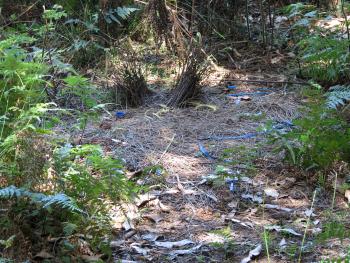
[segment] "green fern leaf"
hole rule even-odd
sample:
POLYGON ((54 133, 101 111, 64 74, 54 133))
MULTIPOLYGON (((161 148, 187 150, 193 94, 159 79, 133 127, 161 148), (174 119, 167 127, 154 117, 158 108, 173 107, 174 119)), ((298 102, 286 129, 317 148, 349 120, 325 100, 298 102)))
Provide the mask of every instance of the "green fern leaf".
POLYGON ((346 102, 350 100, 350 86, 338 85, 337 85, 330 88, 329 92, 326 93, 327 100, 326 103, 327 107, 332 109, 336 109, 337 107, 345 105, 346 102))

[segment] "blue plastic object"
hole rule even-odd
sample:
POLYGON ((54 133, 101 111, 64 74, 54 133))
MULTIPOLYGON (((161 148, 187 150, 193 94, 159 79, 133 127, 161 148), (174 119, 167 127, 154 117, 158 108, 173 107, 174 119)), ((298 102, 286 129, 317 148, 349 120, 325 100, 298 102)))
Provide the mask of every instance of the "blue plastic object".
POLYGON ((115 115, 117 119, 124 118, 126 114, 125 112, 121 111, 117 111, 115 114, 115 115))
POLYGON ((210 154, 200 142, 198 142, 199 149, 202 154, 207 158, 211 160, 213 160, 216 158, 210 155, 210 154))
POLYGON ((236 185, 238 181, 238 178, 227 178, 225 181, 229 186, 230 193, 231 192, 233 193, 236 189, 236 185))

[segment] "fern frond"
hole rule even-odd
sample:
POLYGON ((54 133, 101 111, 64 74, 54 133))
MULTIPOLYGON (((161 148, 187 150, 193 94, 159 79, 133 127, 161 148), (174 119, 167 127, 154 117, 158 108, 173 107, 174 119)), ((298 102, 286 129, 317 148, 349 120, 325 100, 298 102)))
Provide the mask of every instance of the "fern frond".
POLYGON ((18 188, 12 185, 11 186, 1 189, 0 190, 0 198, 3 199, 9 199, 15 197, 19 197, 23 196, 23 189, 18 188))
POLYGON ((350 100, 350 86, 338 85, 337 85, 330 88, 329 92, 326 93, 327 99, 326 104, 328 108, 335 109, 340 106, 344 105, 346 102, 350 100))
POLYGON ((47 195, 40 193, 31 192, 25 189, 21 188, 12 185, 2 189, 0 189, 0 199, 23 198, 25 197, 30 199, 33 202, 41 205, 45 209, 53 205, 56 205, 64 209, 66 209, 72 212, 76 212, 83 213, 83 212, 76 204, 73 199, 66 195, 61 193, 54 195, 47 195))
POLYGON ((67 209, 73 212, 78 212, 82 213, 83 212, 75 203, 72 198, 62 193, 54 195, 48 196, 47 196, 40 201, 43 203, 43 208, 47 208, 52 205, 57 205, 65 209, 67 209))

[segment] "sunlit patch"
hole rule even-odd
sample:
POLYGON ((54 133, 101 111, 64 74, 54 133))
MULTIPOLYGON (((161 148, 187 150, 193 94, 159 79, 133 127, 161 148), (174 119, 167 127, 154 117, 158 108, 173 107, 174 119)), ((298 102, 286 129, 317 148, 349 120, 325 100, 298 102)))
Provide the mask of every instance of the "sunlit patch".
MULTIPOLYGON (((329 29, 333 30, 337 29, 345 23, 344 18, 331 17, 327 17, 327 18, 317 21, 316 26, 320 27, 324 29, 329 29)), ((348 16, 347 18, 349 21, 350 17, 350 16, 348 16)))
POLYGON ((225 237, 219 234, 215 233, 202 233, 196 237, 196 240, 199 242, 207 244, 214 243, 225 243, 226 239, 225 237))

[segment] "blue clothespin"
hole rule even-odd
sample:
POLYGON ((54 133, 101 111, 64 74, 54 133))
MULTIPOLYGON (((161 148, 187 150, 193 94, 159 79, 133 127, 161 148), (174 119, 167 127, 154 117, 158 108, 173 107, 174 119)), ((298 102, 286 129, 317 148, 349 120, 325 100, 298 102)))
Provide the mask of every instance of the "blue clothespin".
POLYGON ((115 117, 118 119, 124 118, 126 114, 126 113, 122 111, 119 111, 115 112, 115 117))
POLYGON ((235 191, 236 187, 236 183, 238 182, 238 178, 226 178, 225 181, 229 186, 230 193, 231 192, 233 193, 235 191))

